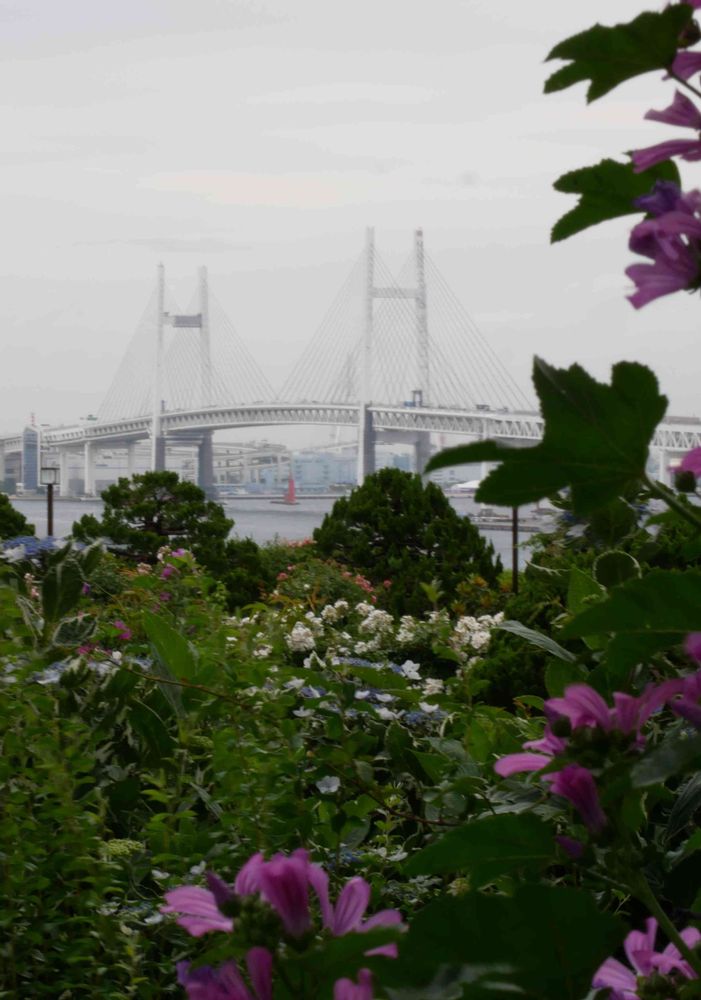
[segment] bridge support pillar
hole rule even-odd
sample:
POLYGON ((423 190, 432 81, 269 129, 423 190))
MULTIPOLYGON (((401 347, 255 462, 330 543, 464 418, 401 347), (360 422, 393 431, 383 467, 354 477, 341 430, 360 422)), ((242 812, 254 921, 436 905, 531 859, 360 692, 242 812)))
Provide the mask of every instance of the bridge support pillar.
POLYGON ((376 434, 373 423, 373 415, 368 405, 362 405, 359 410, 358 443, 358 457, 357 480, 358 485, 362 485, 366 477, 374 473, 376 469, 375 458, 375 446, 376 434))
POLYGON ((213 431, 205 431, 198 447, 198 484, 203 491, 209 496, 214 492, 214 474, 213 451, 213 431))
POLYGON ((419 432, 416 437, 414 444, 414 456, 415 470, 419 475, 423 474, 425 467, 431 456, 431 441, 429 432, 419 432))
POLYGON ((671 482, 671 476, 669 468, 669 456, 666 450, 661 447, 658 451, 659 464, 658 475, 658 480, 666 486, 670 486, 671 482))
POLYGON ((153 471, 166 471, 166 439, 164 435, 158 435, 153 445, 153 471))
POLYGON ((68 461, 70 452, 67 448, 58 447, 59 471, 59 496, 66 497, 70 494, 69 483, 69 465, 68 461))
POLYGON ((87 440, 84 445, 84 494, 92 497, 95 493, 95 444, 87 440))
POLYGON ((132 478, 136 470, 136 454, 137 442, 131 441, 126 444, 126 469, 128 478, 132 478))

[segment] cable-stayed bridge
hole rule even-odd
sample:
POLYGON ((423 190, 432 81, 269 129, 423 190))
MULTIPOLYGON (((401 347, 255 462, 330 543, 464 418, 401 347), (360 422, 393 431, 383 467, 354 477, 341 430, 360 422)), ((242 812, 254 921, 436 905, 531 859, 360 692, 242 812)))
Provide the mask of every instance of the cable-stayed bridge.
MULTIPOLYGON (((415 231, 413 253, 397 277, 390 272, 375 247, 374 231, 368 229, 364 249, 313 338, 279 392, 272 387, 209 288, 206 269, 202 268, 193 300, 183 310, 169 292, 161 264, 154 291, 95 420, 68 427, 47 428, 41 432, 42 444, 58 451, 62 484, 70 452, 83 451, 85 494, 94 494, 96 457, 101 448, 126 449, 128 471, 134 471, 135 443, 149 439, 152 469, 166 469, 169 446, 193 445, 198 451, 198 481, 206 490, 213 486, 212 434, 220 429, 278 425, 327 425, 358 428, 358 482, 375 469, 375 443, 400 441, 414 445, 417 470, 423 468, 429 456, 431 433, 532 442, 541 438, 543 421, 468 315, 425 250, 422 230, 415 231)), ((663 423, 654 442, 661 451, 660 468, 667 468, 666 453, 682 452, 701 444, 701 421, 663 423)), ((0 479, 5 455, 23 447, 22 434, 0 439, 0 479)), ((40 462, 40 445, 30 460, 40 462)))

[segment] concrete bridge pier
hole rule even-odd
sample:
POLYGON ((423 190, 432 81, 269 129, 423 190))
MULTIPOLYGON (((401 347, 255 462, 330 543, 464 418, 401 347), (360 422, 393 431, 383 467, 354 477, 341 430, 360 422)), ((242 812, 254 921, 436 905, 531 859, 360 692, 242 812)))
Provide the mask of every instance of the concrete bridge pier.
POLYGON ((208 496, 214 493, 214 473, 213 450, 213 431, 204 431, 200 442, 198 446, 198 485, 208 496))
POLYGON ((415 470, 419 475, 423 474, 425 467, 431 456, 431 436, 429 432, 418 432, 414 442, 414 460, 415 470))
POLYGON ((159 434, 154 442, 153 455, 153 471, 165 471, 167 467, 166 462, 166 439, 165 435, 159 434))
POLYGON ((373 474, 376 470, 375 452, 376 434, 373 422, 373 415, 368 405, 361 405, 359 413, 358 442, 358 460, 357 483, 361 486, 367 476, 373 474))
POLYGON ((136 471, 136 457, 137 441, 128 441, 125 446, 126 454, 126 469, 128 478, 132 478, 136 471))
POLYGON ((69 483, 69 465, 68 461, 70 453, 70 449, 63 447, 58 447, 59 473, 59 496, 66 497, 70 494, 69 483))
POLYGON ((95 443, 90 441, 85 441, 84 446, 84 487, 83 491, 85 495, 90 496, 94 495, 95 491, 95 443))

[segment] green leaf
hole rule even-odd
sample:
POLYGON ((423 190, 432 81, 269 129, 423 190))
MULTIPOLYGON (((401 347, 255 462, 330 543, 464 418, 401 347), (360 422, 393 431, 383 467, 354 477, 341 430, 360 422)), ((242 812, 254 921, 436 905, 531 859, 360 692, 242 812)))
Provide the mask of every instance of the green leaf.
POLYGON ((669 68, 677 53, 679 37, 691 19, 693 12, 686 4, 675 4, 660 12, 644 12, 630 22, 606 28, 598 24, 561 42, 552 49, 547 58, 568 60, 569 64, 557 70, 545 83, 545 92, 550 93, 561 90, 585 80, 591 81, 587 93, 588 103, 601 97, 626 80, 647 72, 669 68))
POLYGON ((639 636, 646 640, 652 640, 651 648, 660 649, 677 644, 687 632, 701 630, 701 572, 693 570, 682 572, 654 569, 641 578, 634 578, 613 589, 604 600, 584 611, 563 627, 561 635, 567 639, 602 633, 639 636))
POLYGON ((475 965, 513 970, 502 975, 505 981, 542 1000, 581 1000, 589 991, 592 977, 599 965, 616 950, 626 931, 617 918, 600 910, 593 896, 587 891, 540 885, 526 885, 518 888, 511 897, 474 893, 453 897, 446 896, 428 904, 413 917, 408 934, 400 943, 400 957, 383 969, 383 985, 405 984, 416 987, 433 981, 438 969, 447 966, 475 965))
POLYGON ((567 609, 573 614, 577 614, 597 603, 605 597, 605 590, 590 574, 575 567, 571 567, 567 598, 567 609))
POLYGON ((476 888, 494 880, 501 875, 524 870, 537 873, 553 859, 554 843, 552 830, 530 812, 519 815, 506 813, 476 820, 450 832, 441 839, 413 856, 404 868, 408 875, 437 874, 464 871, 469 873, 472 885, 476 888))
POLYGON ((549 697, 558 697, 562 696, 566 687, 571 684, 586 681, 588 676, 587 671, 580 666, 570 663, 565 663, 558 661, 551 661, 546 667, 544 679, 546 689, 549 697))
POLYGON ((575 656, 548 636, 529 628, 518 621, 506 620, 497 627, 502 630, 516 635, 561 660, 571 663, 577 661, 575 656))
POLYGON ((622 584, 631 579, 641 577, 641 569, 637 560, 625 551, 613 550, 600 555, 595 561, 593 567, 594 577, 597 582, 608 589, 622 584))
POLYGON ((502 464, 488 475, 477 491, 476 499, 481 502, 513 507, 533 502, 570 486, 574 515, 586 515, 635 488, 644 476, 650 440, 666 409, 667 399, 660 395, 656 378, 649 369, 636 363, 622 362, 613 367, 611 385, 598 383, 578 365, 565 369, 555 369, 536 357, 533 376, 545 422, 543 440, 535 447, 516 447, 492 440, 449 449, 433 457, 426 466, 426 472, 446 466, 478 461, 498 461, 502 464))
POLYGON ((611 159, 606 159, 595 165, 577 169, 561 176, 553 185, 556 191, 579 196, 579 203, 556 222, 551 232, 551 242, 558 242, 599 223, 618 217, 642 212, 634 205, 634 200, 649 193, 658 179, 680 183, 679 172, 674 161, 666 161, 640 173, 635 173, 632 163, 623 164, 611 159))
POLYGON ((633 787, 645 787, 663 782, 673 776, 691 769, 697 769, 701 763, 701 733, 687 738, 681 737, 678 733, 674 736, 669 737, 643 758, 633 767, 631 774, 633 787))
POLYGON ((162 665, 168 668, 176 678, 191 681, 195 679, 198 673, 199 667, 197 650, 177 631, 164 619, 145 610, 143 616, 144 629, 155 650, 157 656, 162 665))
POLYGON ((83 581, 83 575, 79 565, 72 559, 65 559, 49 566, 42 582, 42 605, 44 617, 47 622, 55 622, 68 614, 78 603, 82 593, 83 581))
MULTIPOLYGON (((695 815, 701 808, 701 774, 695 774, 682 788, 677 797, 670 813, 664 835, 666 843, 672 840, 693 820, 695 815)), ((701 830, 697 830, 696 834, 701 838, 701 830)), ((685 853, 689 853, 688 844, 685 853)))

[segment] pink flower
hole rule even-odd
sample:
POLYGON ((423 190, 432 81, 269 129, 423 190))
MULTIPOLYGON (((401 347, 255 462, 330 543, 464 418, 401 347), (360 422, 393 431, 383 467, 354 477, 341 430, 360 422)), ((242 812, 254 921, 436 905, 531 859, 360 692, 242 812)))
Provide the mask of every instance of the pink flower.
POLYGON ((607 822, 606 816, 601 807, 595 781, 590 771, 578 764, 574 763, 568 765, 558 772, 544 775, 543 779, 550 784, 552 792, 568 799, 580 814, 585 824, 592 832, 597 833, 601 831, 607 822))
POLYGON ((697 447, 686 453, 683 458, 678 468, 678 471, 687 471, 691 472, 697 477, 701 477, 701 447, 697 447))
POLYGON ((287 573, 283 571, 278 574, 276 580, 280 581, 284 580, 288 578, 288 573, 287 573))
MULTIPOLYGON (((673 692, 668 702, 670 709, 675 713, 688 721, 697 728, 701 728, 701 670, 695 674, 678 679, 676 688, 673 692)), ((691 633, 687 638, 684 649, 689 652, 690 647, 698 651, 701 641, 701 633, 691 633)))
POLYGON ((176 568, 168 563, 164 567, 160 575, 161 579, 167 579, 175 573, 177 572, 176 568))
POLYGON ((179 914, 176 922, 196 938, 212 931, 232 932, 234 924, 231 918, 226 916, 219 910, 217 900, 212 891, 199 887, 186 885, 170 890, 165 896, 167 905, 161 908, 161 912, 179 914))
POLYGON ((189 1000, 272 1000, 272 954, 265 948, 256 947, 249 950, 246 955, 246 965, 253 988, 253 993, 247 988, 235 961, 229 961, 216 969, 206 966, 190 971, 190 962, 181 962, 177 964, 178 981, 185 989, 189 1000))
POLYGON ((126 641, 130 640, 132 637, 132 632, 121 619, 117 619, 119 620, 115 620, 113 624, 119 631, 117 638, 126 641))
MULTIPOLYGON (((401 914, 397 910, 391 909, 380 911, 366 920, 363 920, 370 900, 371 890, 366 880, 360 877, 351 878, 343 888, 334 907, 330 902, 328 890, 328 875, 320 866, 310 865, 310 881, 318 897, 324 926, 328 928, 334 936, 341 936, 353 932, 363 933, 378 927, 395 926, 402 922, 401 914)), ((381 954, 390 957, 397 957, 397 944, 391 943, 368 951, 367 955, 381 954)))
MULTIPOLYGON (((630 968, 614 958, 607 959, 596 972, 592 984, 594 989, 609 988, 611 1000, 638 1000, 640 993, 645 993, 645 979, 657 973, 665 975, 675 972, 687 979, 697 979, 696 974, 681 956, 676 946, 669 944, 662 953, 655 951, 655 940, 657 932, 657 921, 653 918, 648 918, 645 931, 631 931, 625 939, 624 949, 630 968)), ((680 935, 687 945, 693 948, 701 939, 701 932, 694 928, 685 928, 680 935)), ((670 981, 670 993, 661 992, 659 984, 655 992, 661 995, 676 996, 677 987, 670 981)))
POLYGON ((337 980, 334 986, 333 1000, 373 1000, 372 975, 368 969, 361 969, 358 974, 358 980, 357 984, 348 978, 337 980))
POLYGON ((701 632, 692 632, 687 635, 684 644, 684 650, 690 657, 698 662, 701 662, 701 632))
POLYGON ((308 875, 309 863, 306 851, 298 850, 289 858, 279 853, 260 867, 260 893, 277 911, 288 933, 297 938, 305 933, 311 925, 308 888, 309 882, 308 875))

